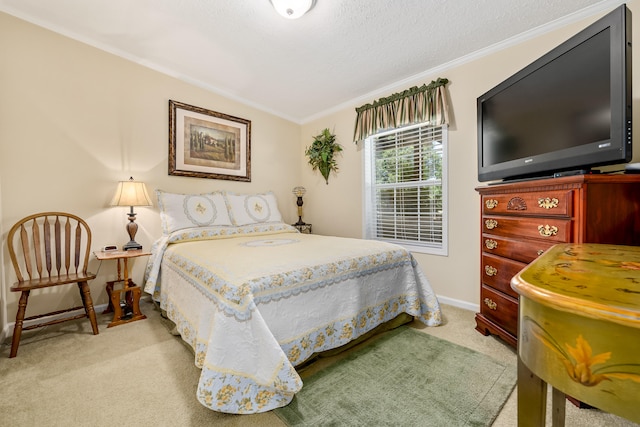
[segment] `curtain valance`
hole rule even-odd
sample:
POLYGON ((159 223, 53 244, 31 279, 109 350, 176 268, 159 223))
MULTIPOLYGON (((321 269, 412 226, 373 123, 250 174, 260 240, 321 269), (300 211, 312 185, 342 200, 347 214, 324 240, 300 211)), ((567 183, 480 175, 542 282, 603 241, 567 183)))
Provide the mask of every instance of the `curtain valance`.
POLYGON ((383 130, 397 128, 407 125, 418 123, 429 123, 433 125, 448 124, 448 102, 445 89, 448 79, 439 78, 429 84, 418 87, 413 87, 405 91, 393 94, 375 101, 371 104, 366 104, 356 109, 357 114, 354 135, 354 142, 362 141, 367 137, 383 130))

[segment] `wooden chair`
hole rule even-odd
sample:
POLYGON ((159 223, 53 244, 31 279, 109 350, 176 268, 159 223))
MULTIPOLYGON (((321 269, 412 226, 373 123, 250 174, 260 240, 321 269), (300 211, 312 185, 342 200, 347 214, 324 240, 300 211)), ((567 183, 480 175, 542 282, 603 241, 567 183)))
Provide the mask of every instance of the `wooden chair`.
POLYGON ((18 281, 9 290, 16 292, 21 292, 13 335, 10 359, 16 356, 22 331, 86 317, 90 319, 94 336, 99 333, 88 281, 94 279, 96 275, 87 271, 91 244, 91 232, 86 222, 75 215, 61 212, 45 212, 32 215, 22 219, 11 228, 8 234, 7 241, 10 256, 18 281), (24 318, 31 290, 67 285, 77 283, 83 305, 24 318), (53 320, 24 327, 24 322, 41 318, 54 315, 53 320), (57 315, 83 308, 85 313, 61 318, 57 315))

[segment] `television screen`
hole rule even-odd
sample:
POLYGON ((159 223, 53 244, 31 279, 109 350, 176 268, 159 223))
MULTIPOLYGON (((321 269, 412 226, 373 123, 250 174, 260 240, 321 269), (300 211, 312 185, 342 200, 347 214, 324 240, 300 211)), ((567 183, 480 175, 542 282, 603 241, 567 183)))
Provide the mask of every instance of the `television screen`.
POLYGON ((478 98, 478 176, 480 181, 543 176, 552 176, 556 173, 573 169, 586 170, 595 166, 631 161, 631 80, 630 65, 630 13, 625 6, 621 6, 521 71, 478 98))

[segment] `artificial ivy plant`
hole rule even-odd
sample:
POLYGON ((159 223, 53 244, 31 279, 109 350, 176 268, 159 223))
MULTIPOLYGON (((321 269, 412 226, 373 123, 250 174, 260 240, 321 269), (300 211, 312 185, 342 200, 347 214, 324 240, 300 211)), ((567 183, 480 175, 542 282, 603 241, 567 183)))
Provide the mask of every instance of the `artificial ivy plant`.
POLYGON ((335 142, 336 138, 327 127, 318 135, 314 136, 314 140, 310 147, 306 149, 305 154, 309 159, 308 163, 311 165, 313 170, 319 169, 319 170, 328 185, 328 179, 331 171, 338 171, 337 161, 334 157, 335 153, 342 151, 342 146, 335 142))

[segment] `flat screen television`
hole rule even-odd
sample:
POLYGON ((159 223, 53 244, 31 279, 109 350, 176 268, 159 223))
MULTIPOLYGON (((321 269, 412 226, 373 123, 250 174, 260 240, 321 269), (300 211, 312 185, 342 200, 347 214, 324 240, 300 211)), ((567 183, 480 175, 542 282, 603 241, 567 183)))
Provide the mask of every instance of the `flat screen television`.
POLYGON ((632 157, 631 116, 631 12, 622 5, 478 98, 477 103, 478 137, 478 181, 523 179, 579 173, 589 173, 593 167, 630 162, 632 157))

